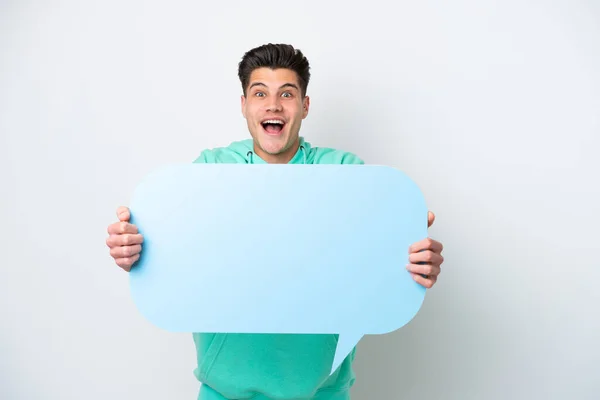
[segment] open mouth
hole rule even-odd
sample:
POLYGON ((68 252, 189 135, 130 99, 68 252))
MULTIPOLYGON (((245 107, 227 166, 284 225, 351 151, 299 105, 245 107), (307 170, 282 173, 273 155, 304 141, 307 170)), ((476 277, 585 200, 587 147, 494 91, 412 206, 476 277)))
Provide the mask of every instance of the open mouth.
POLYGON ((270 135, 279 135, 282 131, 285 124, 286 123, 282 120, 278 119, 269 119, 262 121, 261 124, 266 133, 270 135))

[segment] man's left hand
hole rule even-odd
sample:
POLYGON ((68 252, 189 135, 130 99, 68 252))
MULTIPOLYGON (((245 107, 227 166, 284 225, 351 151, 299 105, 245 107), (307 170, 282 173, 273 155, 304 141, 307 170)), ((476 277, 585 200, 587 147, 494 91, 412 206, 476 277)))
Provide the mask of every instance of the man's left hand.
MULTIPOLYGON (((409 248, 409 263, 406 269, 411 272, 414 280, 426 288, 431 288, 436 282, 441 270, 441 265, 444 260, 441 254, 443 247, 441 243, 428 237, 427 238, 413 244, 409 248)), ((435 215, 431 212, 428 212, 428 227, 431 227, 435 219, 435 215)))

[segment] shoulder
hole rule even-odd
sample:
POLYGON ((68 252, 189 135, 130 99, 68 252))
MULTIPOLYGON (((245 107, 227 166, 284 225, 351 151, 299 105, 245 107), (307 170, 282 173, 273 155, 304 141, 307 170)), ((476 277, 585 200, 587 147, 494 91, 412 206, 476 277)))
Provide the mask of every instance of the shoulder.
POLYGON ((348 151, 333 148, 325 147, 315 147, 311 149, 311 162, 314 164, 364 164, 364 161, 360 157, 353 153, 348 151))
POLYGON ((247 152, 251 150, 251 141, 247 140, 233 142, 227 146, 209 148, 201 151, 198 157, 192 162, 197 163, 247 163, 247 152))

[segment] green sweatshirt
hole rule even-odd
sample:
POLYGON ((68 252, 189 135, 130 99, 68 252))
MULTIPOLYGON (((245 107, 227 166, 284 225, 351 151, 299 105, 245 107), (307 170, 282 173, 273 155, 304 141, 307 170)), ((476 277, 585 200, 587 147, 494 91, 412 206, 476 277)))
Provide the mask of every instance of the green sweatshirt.
MULTIPOLYGON (((356 379, 351 365, 354 360, 356 349, 352 351, 336 371, 330 375, 330 370, 337 344, 338 335, 316 334, 243 334, 221 333, 193 333, 197 356, 197 367, 193 373, 202 384, 198 396, 199 400, 249 399, 258 400, 350 400, 350 389, 356 379)), ((232 143, 228 146, 203 151, 194 163, 232 163, 265 164, 264 160, 254 153, 252 138, 232 143)), ((289 163, 294 164, 365 164, 353 153, 327 148, 313 147, 301 137, 299 150, 289 163)), ((301 248, 298 255, 303 253, 301 248)))

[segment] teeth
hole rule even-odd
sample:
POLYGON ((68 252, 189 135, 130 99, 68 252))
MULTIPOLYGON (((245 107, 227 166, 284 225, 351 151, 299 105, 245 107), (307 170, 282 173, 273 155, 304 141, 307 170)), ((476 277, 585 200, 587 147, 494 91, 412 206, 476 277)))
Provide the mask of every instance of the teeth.
POLYGON ((269 123, 272 124, 279 124, 283 125, 283 121, 279 120, 265 120, 267 121, 263 121, 263 124, 269 123))

